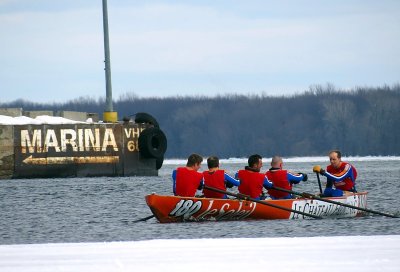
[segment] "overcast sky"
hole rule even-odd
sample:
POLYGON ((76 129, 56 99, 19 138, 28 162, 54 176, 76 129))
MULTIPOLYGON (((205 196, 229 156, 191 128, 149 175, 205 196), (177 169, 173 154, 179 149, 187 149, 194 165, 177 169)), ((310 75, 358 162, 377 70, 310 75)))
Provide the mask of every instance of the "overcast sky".
MULTIPOLYGON (((377 1, 359 0, 311 1, 304 0, 282 1, 251 0, 157 1, 108 0, 108 8, 113 99, 119 99, 122 94, 133 93, 141 97, 153 96, 202 95, 210 96, 228 93, 282 95, 300 93, 314 85, 330 83, 339 88, 346 89, 358 86, 371 86, 392 85, 400 82, 400 1, 381 0, 377 1)), ((75 1, 65 0, 0 0, 0 102, 9 102, 20 98, 37 102, 62 102, 80 97, 105 97, 105 86, 102 13, 102 0, 86 0, 75 1)))

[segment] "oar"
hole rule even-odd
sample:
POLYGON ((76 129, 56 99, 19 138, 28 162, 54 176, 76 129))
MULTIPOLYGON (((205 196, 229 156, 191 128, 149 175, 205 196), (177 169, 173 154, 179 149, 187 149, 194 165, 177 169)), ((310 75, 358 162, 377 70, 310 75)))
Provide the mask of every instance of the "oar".
POLYGON ((320 180, 319 173, 316 173, 318 182, 319 188, 321 195, 323 193, 322 190, 321 181, 320 180))
POLYGON ((381 215, 394 218, 399 218, 399 216, 397 216, 390 214, 385 213, 364 208, 351 205, 344 203, 339 202, 328 199, 322 198, 312 194, 304 192, 302 193, 277 187, 273 187, 272 189, 297 195, 307 198, 314 199, 330 203, 346 207, 363 211, 370 213, 381 215))
POLYGON ((205 185, 204 184, 203 188, 213 191, 225 194, 236 197, 239 199, 247 200, 258 203, 264 205, 270 206, 275 208, 280 209, 299 214, 317 219, 322 219, 322 217, 314 215, 300 211, 295 210, 277 205, 268 202, 255 199, 250 197, 250 196, 242 194, 237 194, 222 190, 212 187, 205 185))
POLYGON ((149 220, 150 219, 154 217, 154 215, 149 215, 151 216, 148 216, 144 218, 139 219, 132 222, 132 223, 136 223, 149 220))

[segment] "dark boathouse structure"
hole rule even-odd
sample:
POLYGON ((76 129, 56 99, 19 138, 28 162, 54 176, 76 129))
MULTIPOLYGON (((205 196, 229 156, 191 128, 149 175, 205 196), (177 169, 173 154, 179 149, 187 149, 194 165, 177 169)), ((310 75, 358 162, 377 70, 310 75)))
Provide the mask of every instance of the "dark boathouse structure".
POLYGON ((146 113, 137 113, 133 120, 127 118, 123 121, 114 123, 92 122, 81 122, 57 124, 0 124, 0 178, 6 179, 15 178, 72 177, 107 176, 156 176, 162 165, 167 147, 167 140, 165 135, 154 118, 146 113))

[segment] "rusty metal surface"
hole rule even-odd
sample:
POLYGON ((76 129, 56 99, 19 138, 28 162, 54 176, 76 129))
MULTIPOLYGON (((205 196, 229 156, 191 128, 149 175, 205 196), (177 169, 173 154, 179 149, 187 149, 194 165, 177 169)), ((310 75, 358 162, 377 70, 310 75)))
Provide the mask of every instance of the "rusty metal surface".
POLYGON ((143 158, 140 154, 138 146, 139 133, 149 126, 144 124, 129 123, 123 124, 118 123, 114 124, 78 124, 56 125, 14 125, 14 156, 15 160, 13 177, 16 178, 86 176, 109 176, 158 175, 155 164, 155 159, 143 158))

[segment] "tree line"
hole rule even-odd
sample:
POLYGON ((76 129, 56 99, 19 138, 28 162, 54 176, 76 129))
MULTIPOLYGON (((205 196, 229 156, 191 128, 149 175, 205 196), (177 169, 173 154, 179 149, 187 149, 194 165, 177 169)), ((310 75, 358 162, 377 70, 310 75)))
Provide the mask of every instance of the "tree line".
MULTIPOLYGON (((387 155, 400 155, 400 85, 377 87, 360 87, 345 91, 337 89, 328 83, 326 86, 313 86, 303 93, 287 96, 250 95, 250 96, 236 94, 225 96, 208 97, 202 96, 180 96, 161 98, 142 98, 134 94, 126 94, 113 103, 120 119, 124 116, 131 116, 138 112, 146 112, 155 117, 168 140, 168 148, 165 158, 185 158, 191 153, 195 152, 205 156, 216 155, 221 158, 238 157, 246 157, 254 152, 266 157, 278 154, 286 157, 297 156, 325 156, 330 149, 340 149, 346 156, 387 155)), ((23 100, 6 103, 0 103, 0 107, 21 107, 25 110, 66 110, 98 113, 101 117, 105 106, 105 100, 82 97, 63 103, 35 103, 23 100)))

